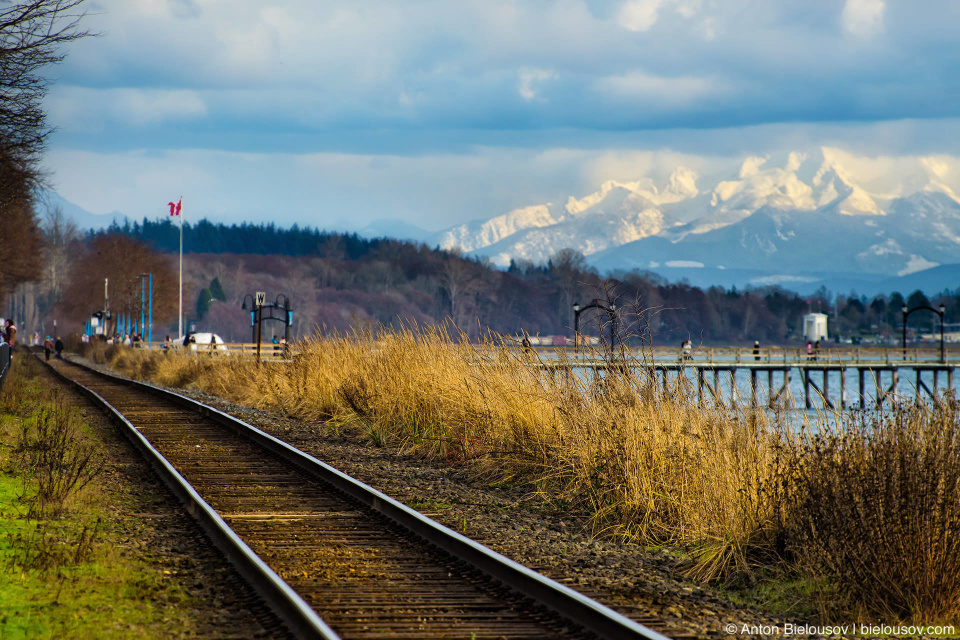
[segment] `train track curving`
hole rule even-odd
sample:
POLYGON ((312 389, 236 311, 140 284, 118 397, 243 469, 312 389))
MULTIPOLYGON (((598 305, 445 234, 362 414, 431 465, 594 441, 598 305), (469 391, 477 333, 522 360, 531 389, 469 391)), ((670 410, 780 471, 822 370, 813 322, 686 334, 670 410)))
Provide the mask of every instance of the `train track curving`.
POLYGON ((107 410, 242 575, 297 637, 330 639, 513 638, 643 638, 661 640, 665 637, 440 525, 358 481, 235 418, 189 398, 154 386, 109 375, 74 362, 60 361, 54 368, 58 375, 107 410))

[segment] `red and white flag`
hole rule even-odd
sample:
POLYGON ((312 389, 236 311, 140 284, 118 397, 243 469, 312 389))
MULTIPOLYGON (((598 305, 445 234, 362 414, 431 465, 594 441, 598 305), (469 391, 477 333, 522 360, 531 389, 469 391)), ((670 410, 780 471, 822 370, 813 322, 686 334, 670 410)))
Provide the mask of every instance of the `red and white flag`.
POLYGON ((179 216, 181 212, 182 204, 182 197, 177 203, 169 202, 168 204, 170 208, 170 216, 179 216))

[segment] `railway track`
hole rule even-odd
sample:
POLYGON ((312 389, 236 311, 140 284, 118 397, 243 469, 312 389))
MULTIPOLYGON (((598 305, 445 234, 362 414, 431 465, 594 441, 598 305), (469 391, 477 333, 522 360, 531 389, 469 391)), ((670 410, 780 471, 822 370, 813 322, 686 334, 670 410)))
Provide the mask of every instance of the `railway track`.
POLYGON ((400 638, 645 638, 663 640, 662 636, 557 583, 543 577, 430 520, 390 498, 237 419, 173 392, 108 375, 64 360, 54 367, 58 374, 112 414, 129 437, 249 583, 298 637, 331 639, 400 638))

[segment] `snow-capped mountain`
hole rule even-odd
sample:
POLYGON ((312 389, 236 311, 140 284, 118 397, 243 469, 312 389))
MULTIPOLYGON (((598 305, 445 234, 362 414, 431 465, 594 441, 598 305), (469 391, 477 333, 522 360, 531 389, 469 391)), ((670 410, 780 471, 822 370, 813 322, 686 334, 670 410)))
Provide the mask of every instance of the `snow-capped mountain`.
POLYGON ((877 279, 910 274, 942 264, 960 263, 960 200, 943 179, 950 170, 937 158, 902 159, 884 180, 872 179, 869 189, 858 181, 866 162, 838 149, 822 148, 812 153, 791 153, 778 165, 763 157, 747 157, 735 168, 705 178, 684 167, 678 167, 662 185, 646 177, 630 182, 606 181, 598 191, 579 199, 570 197, 565 205, 550 203, 521 208, 491 219, 455 227, 432 237, 430 242, 487 257, 502 267, 516 259, 542 263, 564 247, 581 251, 593 265, 604 270, 629 269, 735 269, 751 273, 757 284, 797 279, 814 281, 827 272, 877 279))

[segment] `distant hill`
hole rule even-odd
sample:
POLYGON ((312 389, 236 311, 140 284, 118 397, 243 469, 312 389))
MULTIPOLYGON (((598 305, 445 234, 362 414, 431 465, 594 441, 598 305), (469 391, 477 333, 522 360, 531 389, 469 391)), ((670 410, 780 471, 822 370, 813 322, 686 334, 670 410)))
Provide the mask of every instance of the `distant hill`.
POLYGON ((433 234, 417 226, 401 220, 391 219, 379 219, 372 222, 357 231, 357 235, 367 238, 391 238, 401 240, 407 240, 415 242, 424 242, 433 234))
POLYGON ((115 223, 123 223, 127 217, 117 211, 110 214, 94 214, 67 200, 53 190, 43 189, 37 196, 37 203, 41 214, 48 210, 60 209, 63 213, 77 225, 78 229, 84 232, 93 229, 103 229, 115 223))

